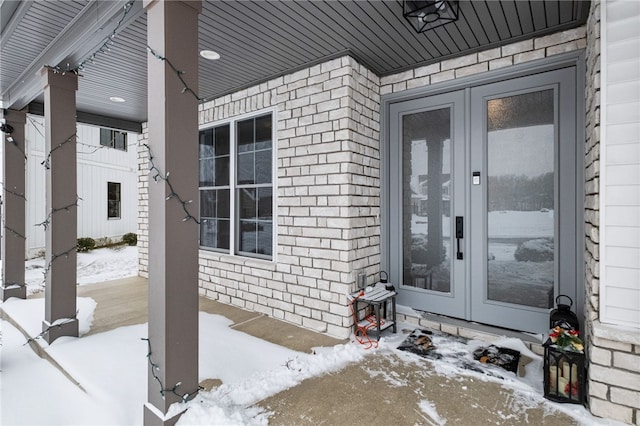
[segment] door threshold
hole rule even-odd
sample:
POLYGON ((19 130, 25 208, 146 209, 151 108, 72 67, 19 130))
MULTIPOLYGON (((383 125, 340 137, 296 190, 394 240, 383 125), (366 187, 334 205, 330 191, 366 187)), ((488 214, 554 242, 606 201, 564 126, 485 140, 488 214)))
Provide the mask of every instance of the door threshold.
POLYGON ((542 344, 547 336, 542 333, 538 334, 503 328, 459 319, 450 317, 412 309, 399 309, 397 314, 399 322, 405 322, 415 324, 417 320, 418 325, 444 332, 450 334, 472 339, 479 339, 490 343, 501 337, 515 338, 521 340, 530 349, 535 353, 539 355, 543 355, 543 349, 542 344))

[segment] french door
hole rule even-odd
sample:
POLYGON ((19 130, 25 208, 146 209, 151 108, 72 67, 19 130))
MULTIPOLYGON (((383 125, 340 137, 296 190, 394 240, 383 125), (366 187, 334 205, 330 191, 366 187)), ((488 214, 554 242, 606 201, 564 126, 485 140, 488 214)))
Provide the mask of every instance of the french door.
POLYGON ((391 278, 399 283, 399 303, 420 310, 523 331, 542 332, 548 328, 548 313, 557 294, 567 294, 575 300, 576 286, 576 102, 575 70, 571 67, 391 104, 390 108, 389 245, 391 278))

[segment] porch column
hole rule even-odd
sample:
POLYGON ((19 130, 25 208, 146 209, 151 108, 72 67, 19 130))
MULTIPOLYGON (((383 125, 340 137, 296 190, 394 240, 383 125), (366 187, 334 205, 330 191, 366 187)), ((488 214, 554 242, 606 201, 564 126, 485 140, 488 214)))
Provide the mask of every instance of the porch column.
POLYGON ((77 76, 73 73, 60 74, 46 67, 42 72, 42 80, 44 88, 45 138, 45 158, 46 196, 45 211, 47 215, 44 219, 46 251, 45 258, 45 319, 43 323, 43 331, 49 330, 43 337, 49 343, 62 336, 78 336, 78 322, 76 318, 77 216, 76 128, 76 104, 77 76))
POLYGON ((148 381, 148 400, 144 410, 144 425, 174 425, 181 413, 166 418, 171 404, 192 398, 198 391, 198 247, 199 227, 196 221, 199 216, 198 166, 198 101, 189 89, 198 92, 198 15, 201 10, 201 1, 146 0, 148 44, 153 51, 148 54, 148 117, 150 166, 149 193, 149 368, 148 381), (168 62, 181 72, 182 82, 168 62))
POLYGON ((4 206, 2 218, 2 245, 1 249, 2 265, 2 277, 1 300, 5 301, 11 297, 26 299, 25 273, 25 169, 26 165, 25 150, 25 133, 26 113, 21 111, 8 110, 5 114, 4 157, 3 169, 4 173, 2 200, 4 206))

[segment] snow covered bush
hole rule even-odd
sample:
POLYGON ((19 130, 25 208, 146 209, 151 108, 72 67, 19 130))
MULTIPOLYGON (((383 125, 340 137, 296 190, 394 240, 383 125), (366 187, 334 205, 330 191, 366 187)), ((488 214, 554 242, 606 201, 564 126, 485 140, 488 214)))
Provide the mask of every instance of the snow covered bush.
POLYGON ((537 239, 529 240, 519 244, 514 254, 515 259, 519 261, 537 262, 554 261, 554 243, 552 239, 548 238, 539 238, 537 239))
POLYGON ((123 243, 124 243, 130 246, 135 246, 137 243, 137 235, 134 233, 127 233, 123 235, 122 239, 123 243))
POLYGON ((83 238, 78 238, 77 241, 77 251, 80 252, 87 252, 95 248, 96 244, 96 242, 93 238, 87 237, 83 238))

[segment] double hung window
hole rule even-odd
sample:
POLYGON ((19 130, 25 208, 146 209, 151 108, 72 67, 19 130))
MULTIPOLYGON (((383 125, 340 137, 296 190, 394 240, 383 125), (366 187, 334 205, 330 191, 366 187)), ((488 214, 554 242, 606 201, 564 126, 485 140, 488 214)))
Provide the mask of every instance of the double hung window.
POLYGON ((100 145, 124 151, 127 151, 127 133, 121 131, 103 128, 100 128, 100 145))
POLYGON ((273 138, 272 113, 219 125, 200 131, 199 151, 200 169, 200 243, 202 247, 230 253, 270 259, 273 252, 273 182, 272 175, 273 153, 273 138))

